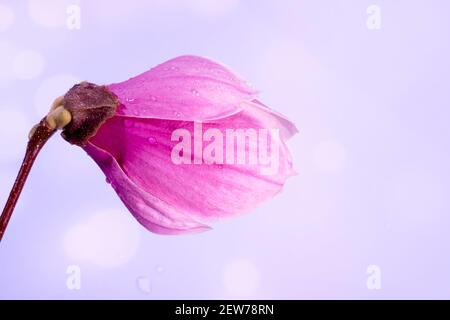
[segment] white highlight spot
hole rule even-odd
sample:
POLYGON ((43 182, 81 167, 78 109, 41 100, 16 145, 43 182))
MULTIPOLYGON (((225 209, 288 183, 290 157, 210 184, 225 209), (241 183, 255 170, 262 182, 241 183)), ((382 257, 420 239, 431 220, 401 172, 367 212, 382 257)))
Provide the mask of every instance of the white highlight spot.
POLYGON ((2 124, 0 127, 0 150, 2 150, 0 154, 0 163, 6 163, 19 161, 24 157, 26 145, 28 138, 28 133, 32 126, 23 112, 16 110, 11 107, 0 107, 0 119, 2 119, 2 124))
POLYGON ((323 141, 316 145, 313 151, 313 164, 319 171, 323 172, 332 173, 341 171, 345 166, 347 158, 346 152, 344 147, 339 143, 335 141, 331 140, 326 140, 328 141, 323 141))
POLYGON ((36 109, 38 116, 41 116, 47 114, 53 101, 59 96, 63 95, 74 85, 82 81, 75 76, 62 74, 45 79, 37 90, 34 101, 36 109))
POLYGON ((64 245, 65 251, 68 257, 73 260, 87 261, 101 267, 116 267, 127 263, 136 254, 140 241, 138 224, 130 215, 125 212, 112 210, 98 212, 85 222, 79 225, 72 227, 66 234, 64 241, 64 245))
POLYGON ((15 18, 15 15, 11 8, 3 4, 0 4, 0 32, 5 31, 11 27, 14 22, 15 18))
POLYGON ((12 70, 15 77, 19 79, 24 80, 32 79, 36 77, 41 74, 44 69, 44 59, 40 53, 30 50, 26 50, 28 51, 23 51, 16 55, 13 60, 12 65, 12 70))
POLYGON ((240 259, 232 262, 227 266, 225 270, 223 279, 225 287, 228 293, 235 297, 251 297, 256 291, 260 284, 260 275, 258 269, 249 261, 240 259))

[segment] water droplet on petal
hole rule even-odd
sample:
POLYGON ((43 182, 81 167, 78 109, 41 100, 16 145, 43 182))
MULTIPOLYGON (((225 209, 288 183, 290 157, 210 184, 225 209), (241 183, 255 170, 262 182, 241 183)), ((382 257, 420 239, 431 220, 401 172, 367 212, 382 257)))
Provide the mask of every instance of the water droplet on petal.
POLYGON ((177 118, 181 117, 181 114, 179 112, 175 112, 174 114, 177 118))
POLYGON ((192 94, 198 97, 199 95, 200 97, 200 94, 197 90, 193 89, 191 91, 192 94))
POLYGON ((178 71, 180 69, 178 67, 174 66, 173 65, 170 69, 174 71, 178 71))
POLYGON ((148 137, 148 142, 152 145, 156 145, 158 143, 156 139, 157 138, 151 137, 149 139, 148 137))
POLYGON ((126 98, 126 102, 133 102, 136 100, 133 98, 126 98))
POLYGON ((109 178, 107 176, 105 180, 107 184, 111 184, 111 182, 109 178))
POLYGON ((152 96, 150 97, 151 101, 156 102, 157 100, 158 99, 154 96, 152 96))

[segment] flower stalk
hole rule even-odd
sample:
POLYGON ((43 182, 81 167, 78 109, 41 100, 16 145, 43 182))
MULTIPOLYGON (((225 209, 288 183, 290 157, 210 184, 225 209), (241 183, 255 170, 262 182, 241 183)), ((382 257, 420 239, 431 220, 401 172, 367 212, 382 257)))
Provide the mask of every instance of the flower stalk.
POLYGON ((35 126, 32 129, 29 135, 29 140, 24 158, 19 172, 2 213, 0 217, 0 241, 1 241, 5 232, 11 217, 22 191, 32 167, 41 149, 53 134, 59 129, 64 127, 71 122, 71 114, 63 107, 61 98, 58 98, 53 105, 48 115, 35 126))
POLYGON ((19 172, 0 218, 0 241, 1 241, 5 232, 13 212, 21 193, 36 158, 42 148, 48 140, 55 132, 56 128, 51 128, 45 118, 36 126, 35 126, 30 134, 30 139, 28 143, 24 159, 19 172))

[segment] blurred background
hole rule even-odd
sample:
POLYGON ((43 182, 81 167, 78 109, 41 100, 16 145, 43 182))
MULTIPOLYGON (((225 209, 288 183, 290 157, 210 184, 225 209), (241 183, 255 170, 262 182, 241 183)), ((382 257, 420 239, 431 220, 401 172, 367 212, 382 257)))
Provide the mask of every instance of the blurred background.
POLYGON ((78 0, 0 0, 0 203, 4 204, 22 159, 29 129, 45 115, 53 99, 81 80, 104 84, 123 81, 180 54, 197 54, 221 61, 261 91, 260 99, 295 122, 300 131, 289 143, 299 175, 288 180, 282 193, 249 214, 215 224, 213 231, 191 236, 160 236, 145 231, 126 210, 93 161, 79 148, 70 145, 58 136, 52 139, 38 158, 0 248, 0 299, 97 299, 210 299, 233 298, 266 299, 332 299, 450 298, 449 218, 450 74, 450 4, 443 0, 350 0, 268 1, 246 0, 78 0))

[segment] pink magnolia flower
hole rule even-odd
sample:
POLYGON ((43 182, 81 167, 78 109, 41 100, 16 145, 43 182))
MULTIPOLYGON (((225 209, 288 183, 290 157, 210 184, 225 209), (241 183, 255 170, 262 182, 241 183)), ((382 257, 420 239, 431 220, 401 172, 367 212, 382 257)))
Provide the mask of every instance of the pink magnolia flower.
MULTIPOLYGON (((124 204, 139 222, 150 231, 162 234, 175 234, 204 231, 210 228, 205 224, 216 219, 235 215, 249 211, 281 190, 287 178, 294 174, 291 159, 285 141, 298 131, 289 120, 257 101, 257 92, 225 67, 208 59, 194 56, 182 56, 166 62, 138 76, 121 83, 101 86, 85 82, 74 86, 54 107, 61 105, 70 113, 70 122, 55 126, 63 128, 63 136, 66 140, 83 148, 99 166, 124 204), (268 175, 263 169, 271 164, 264 160, 263 147, 267 147, 267 154, 276 155, 276 164, 268 175), (244 133, 241 142, 233 134, 244 133)), ((47 123, 51 123, 52 117, 47 117, 47 123)))

